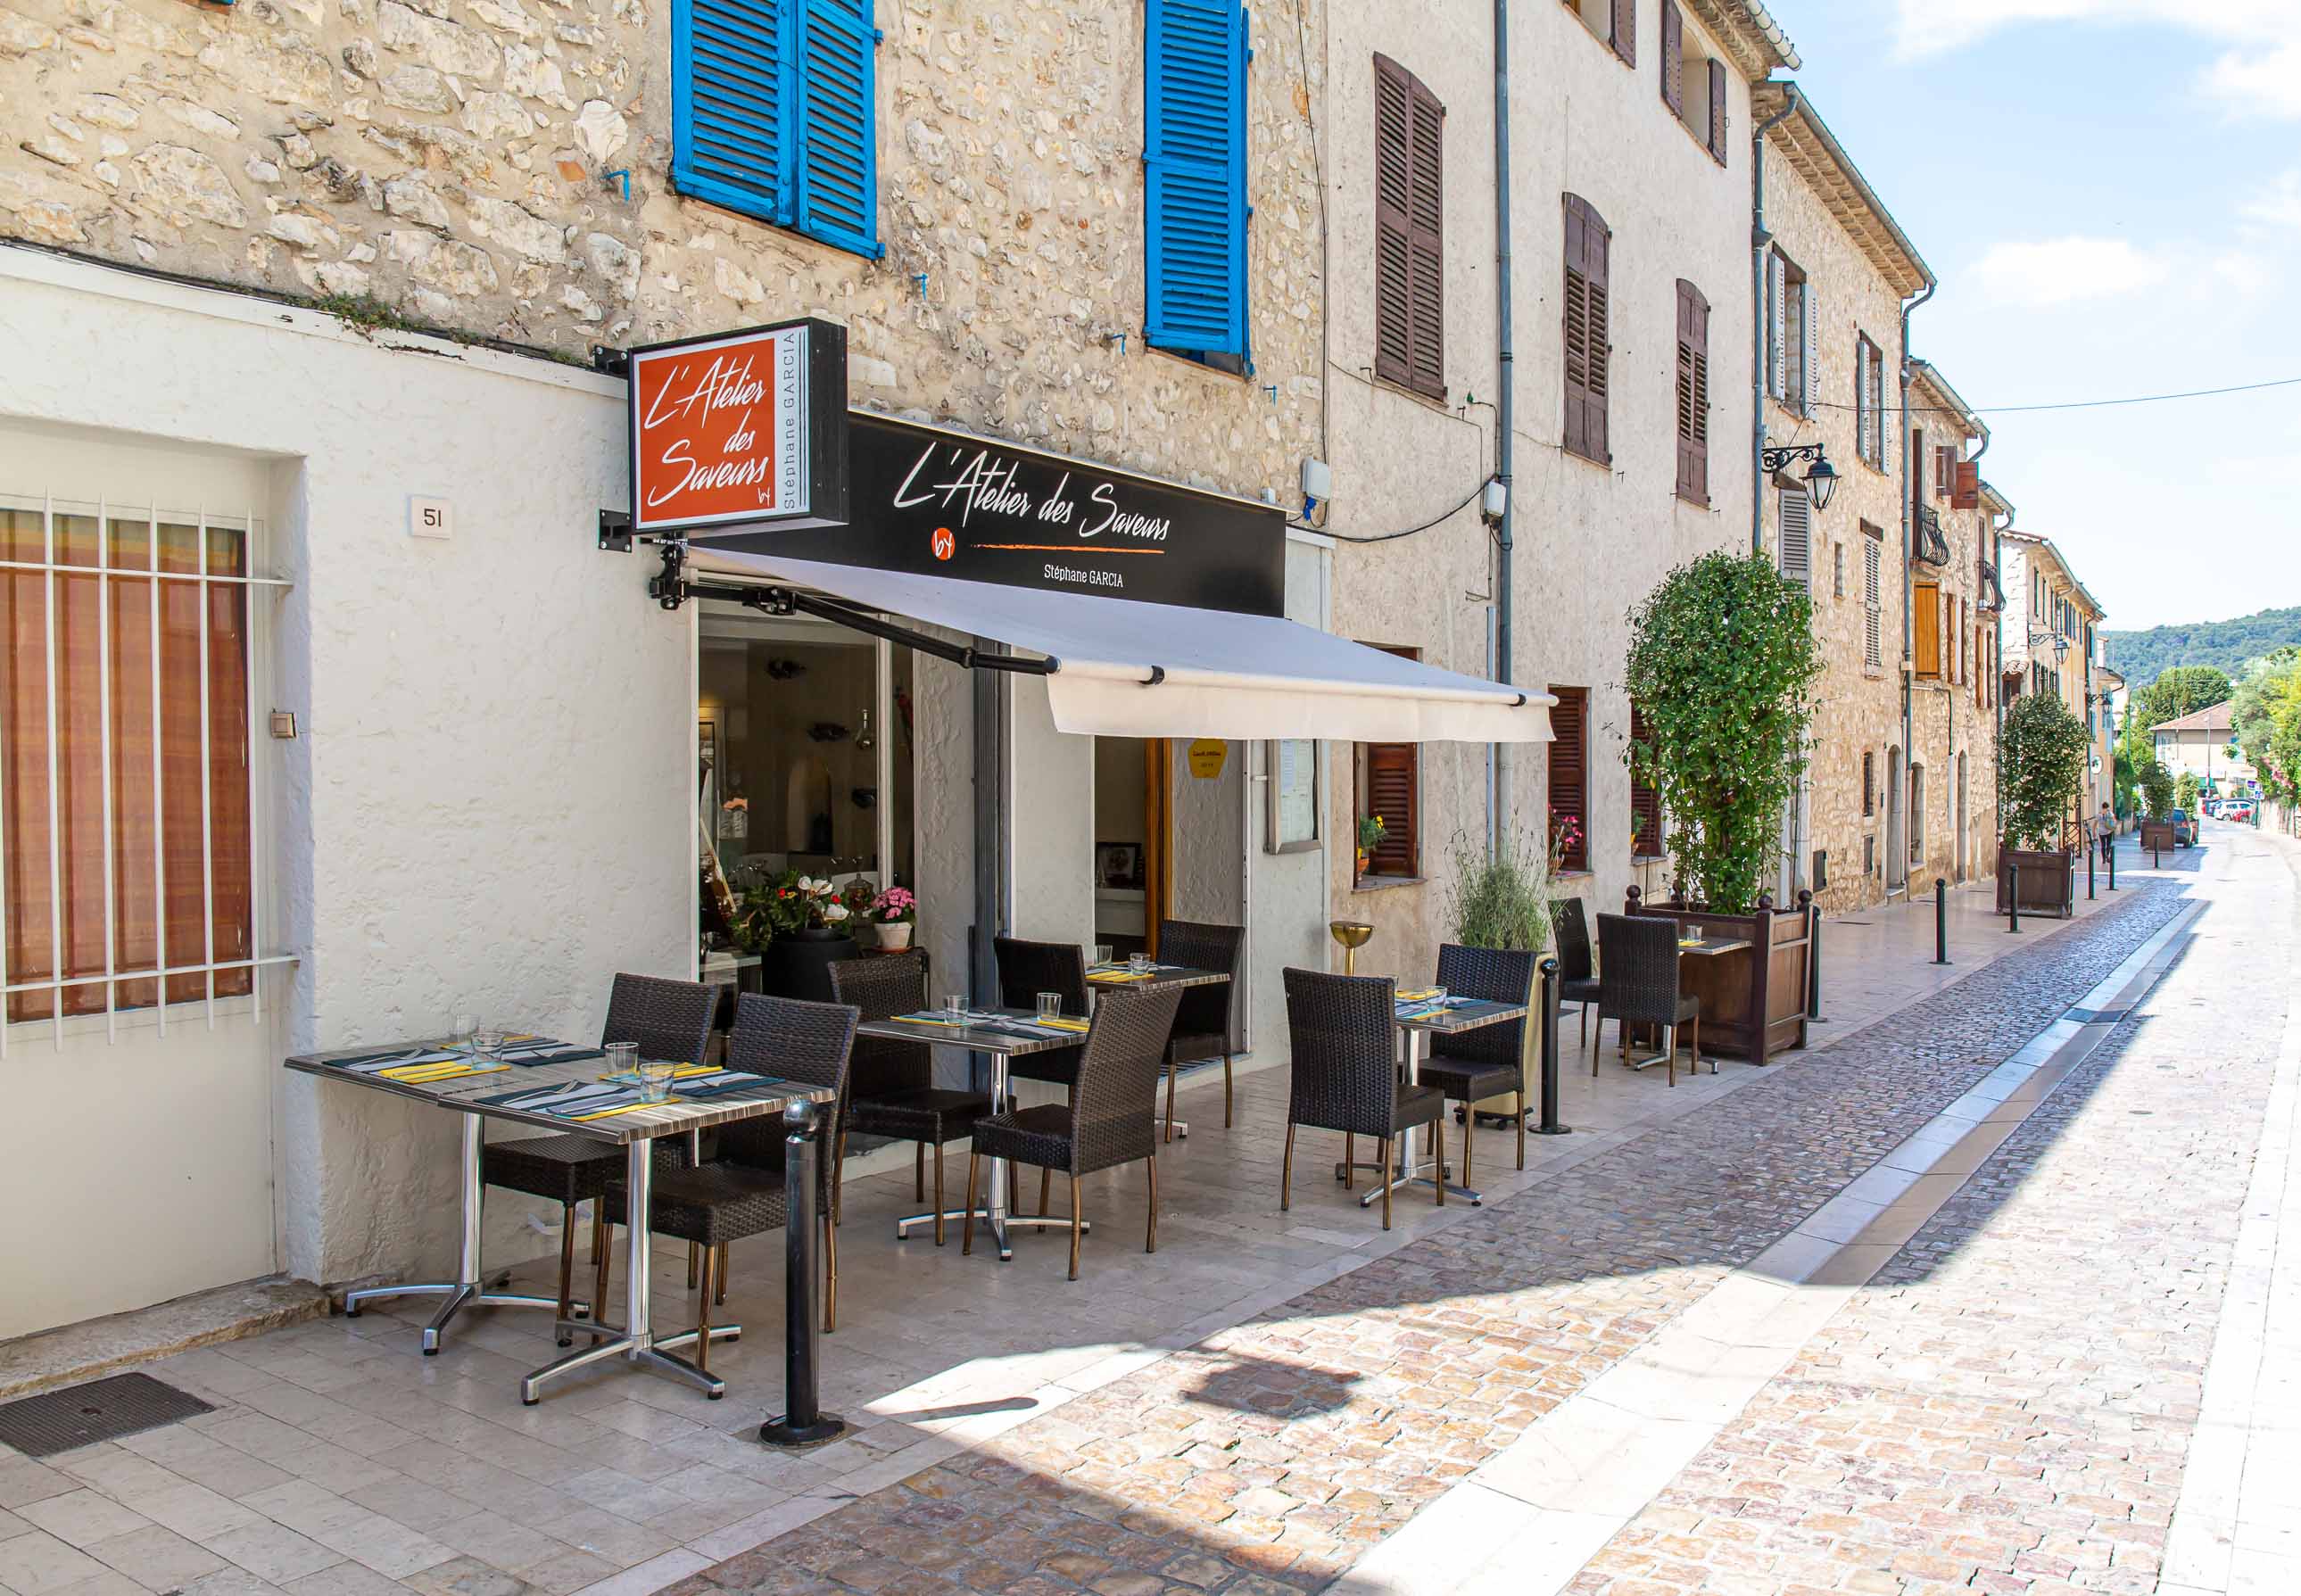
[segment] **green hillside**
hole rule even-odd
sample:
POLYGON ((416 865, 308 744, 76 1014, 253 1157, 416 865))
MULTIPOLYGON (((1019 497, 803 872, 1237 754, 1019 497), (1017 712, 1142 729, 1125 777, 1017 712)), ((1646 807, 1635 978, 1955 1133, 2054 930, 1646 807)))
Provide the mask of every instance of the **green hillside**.
POLYGON ((2179 665, 2213 665, 2236 679, 2244 662, 2285 644, 2301 644, 2301 606, 2265 610, 2233 620, 2163 625, 2138 631, 2103 631, 2109 664, 2136 688, 2147 685, 2164 669, 2179 665))

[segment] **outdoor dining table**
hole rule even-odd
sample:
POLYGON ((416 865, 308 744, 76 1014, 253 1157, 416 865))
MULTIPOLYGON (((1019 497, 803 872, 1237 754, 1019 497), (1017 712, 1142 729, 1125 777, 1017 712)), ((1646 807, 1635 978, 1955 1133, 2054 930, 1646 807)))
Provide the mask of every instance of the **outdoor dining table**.
MULTIPOLYGON (((1749 939, 1705 936, 1681 938, 1678 943, 1679 958, 1718 957, 1752 948, 1753 944, 1749 939)), ((1632 1071, 1640 1071, 1665 1061, 1668 1056, 1665 1052, 1628 1059, 1627 1065, 1632 1071)), ((1694 1059, 1695 1067, 1699 1065, 1698 1053, 1694 1059)))
MULTIPOLYGON (((1226 972, 1183 965, 1154 964, 1146 974, 1134 975, 1123 961, 1089 966, 1086 977, 1090 996, 1101 990, 1122 986, 1129 988, 1156 986, 1187 988, 1229 983, 1234 977, 1226 972)), ((1188 1138, 1189 1124, 1177 1119, 1169 1127, 1175 1136, 1188 1138)))
MULTIPOLYGON (((641 1221, 625 1229, 626 1322, 620 1327, 600 1322, 603 1305, 590 1305, 590 1320, 558 1321, 558 1332, 605 1338, 533 1371, 520 1382, 523 1402, 537 1403, 545 1381, 621 1356, 633 1366, 686 1380, 715 1399, 724 1394, 725 1383, 672 1352, 697 1340, 694 1330, 658 1336, 651 1328, 650 1274, 644 1216, 649 1210, 653 1141, 781 1111, 793 1100, 828 1103, 829 1090, 764 1076, 714 1087, 706 1076, 665 1101, 623 1105, 611 1101, 590 1119, 506 1105, 502 1098, 525 1098, 551 1088, 595 1085, 602 1080, 607 1060, 593 1049, 568 1049, 587 1056, 562 1062, 453 1072, 451 1063, 398 1080, 345 1067, 399 1050, 423 1059, 440 1055, 471 1063, 469 1045, 417 1043, 403 1049, 356 1049, 288 1057, 288 1069, 431 1104, 459 1116, 461 1138, 459 1183, 461 1230, 456 1281, 387 1285, 346 1293, 346 1314, 356 1316, 366 1301, 406 1295, 442 1295, 448 1299, 423 1331, 423 1351, 435 1354, 447 1323, 464 1307, 558 1308, 556 1298, 488 1291, 481 1280, 481 1164, 484 1123, 490 1119, 589 1136, 625 1148, 628 1213, 641 1221)), ((713 1341, 739 1337, 741 1325, 712 1325, 713 1341)))
MULTIPOLYGON (((1525 1017, 1529 1011, 1527 1005, 1490 1000, 1450 998, 1444 1008, 1434 1008, 1425 1000, 1399 1000, 1395 1005, 1395 1023, 1403 1038, 1406 1079, 1415 1084, 1433 1036, 1456 1034, 1525 1017)), ((1418 1127, 1410 1127, 1400 1133, 1400 1150, 1390 1189, 1394 1191, 1415 1183, 1436 1188, 1443 1183, 1447 1193, 1465 1197, 1474 1207, 1483 1203, 1480 1191, 1447 1181, 1448 1168, 1435 1166, 1427 1174, 1418 1172, 1418 1127)), ((1384 1191, 1379 1182, 1360 1200, 1361 1208, 1380 1201, 1384 1191)), ((1336 1165, 1336 1179, 1343 1178, 1343 1166, 1336 1165)))
MULTIPOLYGON (((1084 1039, 1084 1023, 1071 1016, 1067 1026, 1050 1028, 1040 1025, 1033 1013, 1019 1009, 969 1008, 961 1016, 923 1018, 901 1016, 866 1021, 858 1027, 858 1035, 983 1053, 991 1058, 991 1099, 995 1106, 1007 1102, 1010 1060, 1016 1057, 1081 1046, 1084 1039)), ((973 1215, 989 1224, 1000 1261, 1011 1260, 1009 1225, 1070 1226, 1070 1216, 1022 1216, 1009 1212, 1007 1160, 992 1158, 985 1191, 973 1215)), ((938 1216, 932 1211, 897 1219, 897 1238, 907 1239, 912 1227, 933 1223, 938 1216)), ((964 1207, 945 1210, 941 1216, 947 1222, 962 1222, 969 1216, 964 1207)))

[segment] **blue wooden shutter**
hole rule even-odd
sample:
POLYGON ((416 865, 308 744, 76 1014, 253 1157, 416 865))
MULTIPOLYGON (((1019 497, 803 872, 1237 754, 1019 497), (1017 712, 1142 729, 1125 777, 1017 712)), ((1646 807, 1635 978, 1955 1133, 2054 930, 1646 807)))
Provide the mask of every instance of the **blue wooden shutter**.
POLYGON ((789 165, 791 138, 792 45, 789 5, 777 0, 674 0, 672 39, 674 130, 673 180, 679 192, 787 226, 793 221, 789 165))
POLYGON ((1147 341, 1158 347, 1204 354, 1249 355, 1246 319, 1245 82, 1248 48, 1245 12, 1236 0, 1150 0, 1146 34, 1147 341))
POLYGON ((800 12, 799 93, 800 103, 795 224, 802 232, 875 259, 884 254, 875 230, 875 106, 874 59, 877 37, 870 14, 870 0, 793 0, 800 12))

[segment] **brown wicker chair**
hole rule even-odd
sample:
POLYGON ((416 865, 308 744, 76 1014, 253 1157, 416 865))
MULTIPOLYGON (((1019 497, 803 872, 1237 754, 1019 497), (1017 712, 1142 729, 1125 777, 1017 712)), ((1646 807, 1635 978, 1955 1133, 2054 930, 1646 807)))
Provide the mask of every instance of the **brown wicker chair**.
MULTIPOLYGON (((993 945, 1001 1007, 1033 1011, 1038 992, 1051 991, 1060 993, 1063 1015, 1084 1018, 1088 1013, 1084 958, 1078 945, 996 937, 993 945)), ((1084 1046, 1031 1053, 1010 1060, 1009 1079, 1028 1079, 1070 1088, 1075 1086, 1084 1046)))
MULTIPOLYGON (((573 1318, 572 1285, 576 1207, 586 1200, 594 1202, 592 1253, 605 1277, 605 1226, 597 1203, 608 1183, 623 1174, 624 1155, 621 1148, 587 1135, 560 1133, 489 1143, 482 1149, 481 1182, 561 1203, 563 1213, 558 1320, 573 1318)), ((720 990, 698 983, 619 973, 615 978, 600 1043, 635 1042, 642 1057, 699 1062, 707 1057, 720 990)), ((689 1165, 690 1144, 686 1138, 664 1138, 653 1149, 657 1173, 689 1165)), ((562 1334, 557 1344, 570 1346, 573 1338, 562 1334)))
POLYGON ((1395 983, 1390 976, 1356 977, 1290 967, 1284 970, 1292 1056, 1290 1099, 1282 1173, 1282 1212, 1291 1207, 1291 1176, 1295 1131, 1298 1124, 1377 1139, 1385 1230, 1391 1228, 1395 1140, 1402 1132, 1423 1124, 1432 1126, 1438 1172, 1435 1197, 1439 1207, 1444 1203, 1443 1095, 1435 1085, 1402 1082, 1396 1063, 1395 983))
MULTIPOLYGON (((931 1049, 927 1044, 864 1036, 855 1041, 849 1101, 843 1113, 833 1185, 833 1210, 834 1224, 841 1218, 846 1133, 879 1135, 916 1143, 915 1186, 925 1199, 926 1151, 933 1146, 934 1233, 937 1246, 944 1244, 945 1144, 970 1136, 976 1122, 993 1111, 989 1093, 935 1088, 931 1049)), ((840 961, 830 965, 830 980, 836 1000, 857 1008, 862 1020, 871 1022, 926 1007, 925 963, 916 954, 840 961)))
MULTIPOLYGON (((788 1224, 789 1206, 781 1117, 768 1115, 728 1123, 719 1128, 718 1157, 709 1163, 665 1173, 653 1180, 647 1230, 687 1241, 702 1251, 695 1362, 707 1369, 711 1307, 724 1300, 731 1242, 788 1224)), ((832 1161, 841 1131, 839 1107, 846 1099, 858 1013, 854 1007, 743 993, 728 1040, 728 1067, 832 1090, 835 1096, 818 1138, 816 1197, 827 1262, 824 1330, 836 1328, 838 1267, 835 1230, 831 1222, 832 1161)), ((608 1224, 629 1224, 627 1191, 618 1180, 608 1183, 602 1201, 608 1224)), ((603 1251, 597 1290, 604 1301, 609 1281, 609 1255, 603 1251)), ((643 1243, 633 1249, 643 1267, 648 1250, 643 1243)))
MULTIPOLYGON (((1464 1168, 1462 1184, 1471 1185, 1477 1101, 1507 1092, 1520 1095, 1516 1122, 1518 1169, 1525 1169, 1525 1083, 1523 1060, 1526 1024, 1523 1019, 1483 1026, 1457 1034, 1434 1033, 1429 1054, 1418 1072, 1422 1083, 1438 1088, 1448 1099, 1463 1103, 1464 1168)), ((1531 1007, 1537 955, 1525 951, 1478 948, 1449 943, 1441 946, 1436 980, 1453 995, 1531 1007)))
POLYGON ((1690 1025, 1692 1064, 1699 1068, 1699 999, 1679 991, 1678 925, 1675 919, 1656 915, 1618 915, 1602 914, 1598 916, 1601 990, 1598 1000, 1598 1032, 1592 1037, 1593 1076, 1598 1073, 1598 1047, 1606 1018, 1615 1018, 1623 1055, 1627 1057, 1630 1025, 1653 1025, 1663 1029, 1669 1082, 1674 1088, 1679 1029, 1690 1025))
POLYGON ((1145 1251, 1155 1252, 1157 1237, 1157 1090, 1181 990, 1156 988, 1113 991, 1101 997, 1082 1049, 1070 1104, 1031 1106, 978 1121, 971 1149, 961 1251, 970 1253, 980 1161, 988 1157, 1066 1173, 1069 1177, 1072 1220, 1068 1279, 1077 1280, 1082 1219, 1081 1177, 1138 1159, 1146 1165, 1150 1202, 1145 1251))
MULTIPOLYGON (((1226 1129, 1234 1124, 1234 1078, 1230 1040, 1236 986, 1235 981, 1184 989, 1174 1030, 1166 1050, 1166 1104, 1164 1140, 1172 1142, 1176 1125, 1175 1098, 1176 1079, 1184 1064, 1221 1058, 1224 1069, 1226 1129)), ((1160 923, 1158 944, 1159 962, 1234 974, 1243 932, 1238 926, 1164 919, 1160 923)))
POLYGON ((1559 968, 1560 1007, 1571 1003, 1577 1007, 1582 1041, 1588 1040, 1589 1007, 1598 1000, 1600 990, 1594 970, 1586 907, 1580 897, 1567 897, 1553 901, 1549 908, 1559 968))

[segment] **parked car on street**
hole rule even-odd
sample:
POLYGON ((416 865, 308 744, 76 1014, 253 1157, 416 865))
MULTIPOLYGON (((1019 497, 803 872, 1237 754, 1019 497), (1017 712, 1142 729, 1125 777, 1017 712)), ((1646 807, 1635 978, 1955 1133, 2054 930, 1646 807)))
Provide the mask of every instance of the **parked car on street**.
POLYGON ((2194 846, 2197 836, 2196 820, 2187 810, 2176 808, 2171 810, 2169 817, 2172 827, 2174 846, 2180 848, 2194 846))
POLYGON ((2254 800, 2247 798, 2230 798, 2223 801, 2218 817, 2229 823, 2248 824, 2253 823, 2256 806, 2254 800))

